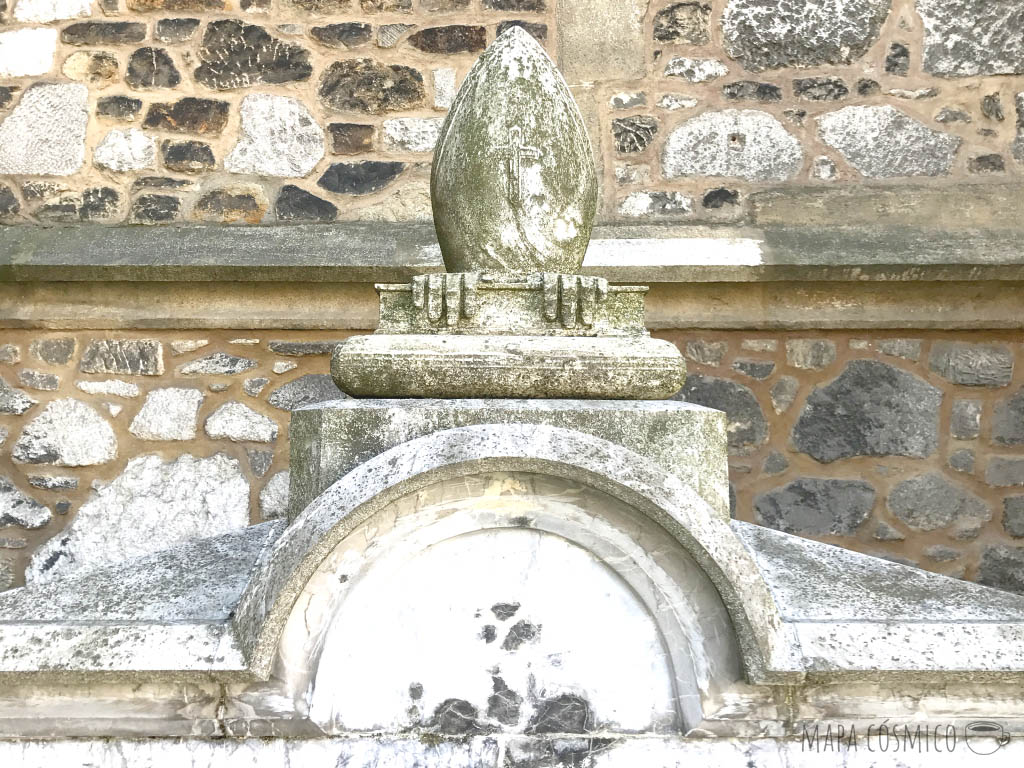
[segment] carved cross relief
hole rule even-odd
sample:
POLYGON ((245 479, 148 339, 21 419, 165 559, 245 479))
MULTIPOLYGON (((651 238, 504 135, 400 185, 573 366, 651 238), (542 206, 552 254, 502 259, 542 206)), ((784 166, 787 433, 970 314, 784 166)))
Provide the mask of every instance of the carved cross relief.
POLYGON ((506 156, 507 186, 507 194, 510 201, 517 206, 522 203, 523 171, 523 162, 527 160, 538 160, 541 156, 541 152, 538 148, 523 144, 522 127, 514 126, 509 129, 509 143, 502 148, 506 156))

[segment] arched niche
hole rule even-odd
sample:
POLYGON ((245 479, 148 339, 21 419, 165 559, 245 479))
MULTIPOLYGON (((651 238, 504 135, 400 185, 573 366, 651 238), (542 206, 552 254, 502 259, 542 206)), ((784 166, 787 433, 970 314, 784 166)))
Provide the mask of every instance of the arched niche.
POLYGON ((354 528, 323 561, 298 597, 282 635, 276 672, 319 727, 328 733, 398 732, 424 726, 447 733, 512 732, 681 732, 697 724, 722 688, 742 678, 742 662, 729 614, 713 584, 689 554, 659 525, 614 497, 573 480, 530 472, 491 472, 441 480, 390 503, 354 528))

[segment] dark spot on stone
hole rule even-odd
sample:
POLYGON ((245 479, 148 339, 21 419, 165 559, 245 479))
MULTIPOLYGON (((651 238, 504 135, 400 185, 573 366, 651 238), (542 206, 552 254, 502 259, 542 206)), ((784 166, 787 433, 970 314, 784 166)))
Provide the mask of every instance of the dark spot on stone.
POLYGON ((972 123, 971 115, 964 110, 945 107, 935 117, 936 122, 943 123, 951 123, 955 122, 972 123))
POLYGON ((82 203, 79 210, 79 216, 81 220, 86 221, 109 219, 118 212, 121 197, 117 190, 109 187, 94 187, 83 190, 82 203))
POLYGON ((523 700, 519 694, 509 688, 501 677, 492 676, 493 694, 488 697, 488 707, 487 712, 488 716, 497 720, 504 725, 513 726, 518 723, 521 705, 523 700))
POLYGON ((477 721, 478 711, 472 704, 464 700, 452 698, 444 701, 436 708, 430 726, 441 733, 449 735, 463 735, 484 730, 477 721))
POLYGON ((199 26, 200 20, 196 18, 176 18, 174 19, 163 19, 156 22, 154 37, 158 41, 170 44, 184 42, 192 38, 199 26))
POLYGON ((513 12, 543 12, 547 9, 545 0, 483 0, 483 6, 488 9, 495 10, 513 12))
POLYGON ((806 110, 800 109, 783 109, 783 115, 789 120, 795 124, 802 125, 807 114, 806 110))
POLYGON ((768 426, 756 397, 748 387, 728 379, 692 373, 686 380, 684 387, 674 398, 725 411, 727 416, 728 445, 730 453, 741 454, 746 453, 765 442, 768 436, 768 426))
POLYGON ((852 535, 867 518, 873 508, 876 492, 867 482, 824 478, 801 477, 780 488, 761 494, 754 499, 754 507, 759 523, 789 533, 824 535, 852 535))
POLYGON ((267 348, 278 354, 289 356, 304 356, 331 355, 341 340, 332 340, 328 341, 303 342, 281 341, 270 341, 267 348))
POLYGON ((267 401, 270 405, 278 409, 291 411, 301 406, 331 400, 342 399, 346 397, 335 385, 330 375, 324 374, 307 374, 281 386, 272 392, 267 401))
POLYGON ((547 24, 530 22, 519 20, 512 20, 499 23, 496 34, 499 36, 512 27, 521 27, 542 44, 546 42, 548 33, 548 29, 547 24))
POLYGON ((336 217, 338 210, 335 205, 295 185, 285 185, 281 190, 274 205, 278 221, 302 221, 325 222, 333 221, 336 217))
POLYGON ((227 122, 229 105, 224 101, 187 97, 173 103, 155 103, 150 106, 144 121, 144 127, 172 132, 189 133, 200 135, 219 135, 223 130, 227 122))
POLYGON ((482 629, 479 637, 489 644, 495 640, 497 635, 495 625, 487 624, 482 629))
POLYGON ((588 702, 580 696, 569 694, 562 694, 555 697, 544 699, 539 702, 527 730, 531 734, 576 733, 585 733, 594 729, 593 716, 588 702))
POLYGON ((381 64, 370 59, 363 58, 338 61, 330 65, 321 76, 318 92, 320 98, 327 106, 340 111, 353 111, 377 114, 402 110, 420 105, 425 97, 422 74, 409 66, 381 64))
POLYGON ((156 11, 179 12, 210 11, 227 10, 226 0, 128 0, 127 4, 129 9, 135 11, 156 11))
POLYGON ((775 363, 771 361, 744 359, 738 359, 733 362, 733 369, 750 377, 759 380, 767 379, 774 371, 775 367, 775 363))
POLYGON ((204 220, 226 223, 241 222, 249 224, 258 224, 266 211, 266 205, 252 192, 247 189, 223 188, 210 191, 202 196, 196 204, 195 209, 196 216, 204 220))
POLYGON ((82 22, 70 25, 62 30, 61 37, 63 42, 73 45, 111 45, 140 42, 146 38, 146 25, 138 22, 82 22))
POLYGON ((300 46, 282 41, 269 35, 264 28, 234 20, 221 20, 208 23, 198 55, 202 63, 195 71, 195 80, 208 87, 218 89, 234 89, 263 83, 272 84, 308 80, 312 72, 308 51, 300 46))
POLYGON ((17 86, 0 86, 0 109, 4 109, 12 103, 14 93, 18 90, 17 86))
POLYGON ((334 154, 347 155, 353 155, 372 150, 375 127, 371 125, 348 123, 330 123, 327 128, 331 139, 331 150, 334 154))
POLYGON ((289 4, 308 12, 315 14, 334 14, 347 10, 351 4, 351 0, 288 0, 289 4))
POLYGON ((174 189, 190 187, 193 183, 189 180, 164 177, 146 176, 138 178, 133 184, 133 190, 148 188, 174 189))
POLYGON ((650 144, 658 129, 658 123, 656 119, 647 116, 638 115, 613 119, 611 129, 615 144, 616 151, 620 153, 630 153, 641 152, 650 144))
POLYGON ((329 47, 348 48, 354 48, 368 43, 372 37, 372 25, 363 23, 349 22, 316 27, 310 29, 310 34, 313 39, 329 47))
POLYGON ((981 111, 986 118, 996 121, 1005 121, 1005 116, 999 92, 984 96, 981 102, 981 111))
POLYGON ((910 52, 908 47, 901 43, 895 42, 891 43, 886 57, 884 66, 886 73, 897 76, 905 76, 909 73, 910 59, 910 52))
POLYGON ((61 338, 38 339, 30 345, 30 354, 38 360, 54 365, 66 365, 74 354, 76 347, 76 341, 74 337, 59 337, 61 338))
POLYGON ((483 26, 451 25, 440 27, 434 27, 421 30, 409 37, 408 42, 417 49, 429 53, 450 54, 479 52, 483 50, 486 44, 486 30, 483 26))
POLYGON ((159 88, 175 88, 181 81, 179 73, 167 51, 161 48, 145 47, 137 50, 133 53, 129 60, 125 76, 126 83, 132 88, 138 89, 159 88))
POLYGON ((164 140, 161 145, 161 153, 164 166, 171 170, 184 173, 197 173, 211 169, 215 166, 215 160, 212 149, 208 144, 194 140, 178 141, 164 140))
POLYGON ((968 167, 969 172, 981 174, 992 173, 1001 173, 1005 171, 1005 162, 1002 156, 998 154, 986 154, 980 156, 969 158, 968 167))
POLYGON ((0 216, 12 216, 16 214, 20 211, 20 204, 13 191, 9 186, 0 183, 0 216))
POLYGON ((862 78, 856 83, 856 89, 859 96, 869 96, 878 94, 881 90, 880 84, 876 81, 870 79, 862 78))
POLYGON ((842 79, 833 77, 811 77, 809 78, 801 78, 793 80, 794 94, 798 97, 806 100, 819 101, 831 101, 843 99, 849 94, 849 89, 842 79))
POLYGON ((687 43, 697 45, 705 45, 710 41, 709 28, 711 7, 708 3, 684 2, 671 5, 658 12, 654 19, 653 37, 656 41, 666 43, 687 43))
POLYGON ((779 474, 789 468, 789 463, 783 454, 777 451, 772 451, 765 459, 761 470, 766 474, 771 475, 779 474))
POLYGON ((706 192, 703 197, 702 202, 703 207, 711 209, 719 209, 727 205, 737 205, 739 200, 739 191, 722 187, 713 189, 706 192))
POLYGON ((363 195, 378 191, 394 181, 406 167, 404 162, 366 161, 355 163, 336 163, 327 168, 316 184, 329 191, 341 194, 363 195))
POLYGON ((1003 506, 1003 528, 1009 535, 1015 538, 1024 538, 1024 496, 1013 496, 1004 499, 1003 506))
POLYGON ((729 83, 722 86, 722 92, 725 98, 733 101, 750 100, 764 103, 782 101, 782 90, 773 84, 747 80, 729 83))
POLYGON ((823 463, 856 456, 905 456, 923 458, 933 455, 938 443, 938 411, 943 397, 940 390, 911 373, 878 361, 854 360, 847 364, 840 376, 825 386, 816 388, 809 397, 793 429, 792 440, 796 449, 823 463))
POLYGON ((96 110, 97 116, 120 120, 133 121, 141 110, 143 102, 139 99, 123 96, 110 96, 98 98, 96 110))
POLYGON ((149 194, 139 196, 132 204, 130 216, 131 220, 137 223, 163 223, 172 221, 178 218, 181 207, 181 202, 178 198, 168 195, 149 194))
POLYGON ((540 627, 525 620, 520 620, 510 628, 501 646, 503 650, 510 651, 515 651, 525 643, 536 639, 540 633, 540 627))
POLYGON ((409 685, 409 695, 411 699, 416 700, 421 700, 424 690, 422 684, 415 682, 409 685))
MULTIPOLYGON (((995 444, 1008 446, 1019 445, 1024 445, 1024 386, 1013 395, 997 402, 993 411, 992 428, 992 440, 995 444)), ((977 423, 977 414, 973 422, 977 423)))
POLYGON ((519 603, 496 603, 490 609, 495 616, 500 621, 504 621, 514 616, 521 606, 519 603))
POLYGON ((70 510, 71 506, 71 502, 67 500, 59 500, 55 505, 55 509, 56 513, 62 515, 66 515, 70 510))
MULTIPOLYGON (((46 572, 52 569, 59 559, 65 555, 64 550, 58 550, 49 555, 40 567, 41 572, 46 572)), ((66 540, 61 544, 66 543, 66 540)))
POLYGON ((978 582, 984 585, 1022 594, 1024 594, 1024 547, 998 546, 990 546, 984 550, 978 572, 978 582))
POLYGON ((272 463, 273 457, 273 453, 269 451, 254 449, 245 449, 251 470, 256 477, 263 477, 269 469, 272 463))
POLYGON ((360 6, 363 11, 370 12, 407 12, 411 11, 412 5, 412 0, 360 0, 360 6))

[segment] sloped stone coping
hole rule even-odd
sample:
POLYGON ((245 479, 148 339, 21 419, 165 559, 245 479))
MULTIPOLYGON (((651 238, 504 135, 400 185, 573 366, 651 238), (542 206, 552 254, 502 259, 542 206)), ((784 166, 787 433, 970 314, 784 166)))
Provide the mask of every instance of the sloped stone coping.
POLYGON ((355 527, 397 499, 441 480, 489 471, 534 472, 579 481, 615 497, 656 521, 678 541, 711 578, 728 609, 736 630, 747 674, 751 681, 763 683, 798 682, 802 676, 798 658, 773 599, 753 559, 728 527, 691 488, 638 454, 594 436, 555 427, 511 424, 472 426, 440 431, 399 445, 365 462, 334 483, 299 515, 262 562, 242 597, 232 623, 254 676, 264 679, 269 675, 282 629, 302 588, 326 557, 355 527))

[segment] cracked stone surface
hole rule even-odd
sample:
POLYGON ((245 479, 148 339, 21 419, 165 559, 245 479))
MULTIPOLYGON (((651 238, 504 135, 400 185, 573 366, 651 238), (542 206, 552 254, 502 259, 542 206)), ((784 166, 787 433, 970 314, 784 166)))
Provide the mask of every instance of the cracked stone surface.
POLYGON ((237 401, 231 401, 221 406, 208 417, 205 423, 205 433, 212 439, 227 439, 237 442, 254 442, 269 443, 277 439, 278 427, 274 421, 244 404, 237 401))
POLYGON ((924 27, 923 67, 926 72, 945 77, 963 77, 977 75, 1024 74, 1024 7, 1016 0, 986 0, 982 3, 971 0, 916 0, 916 8, 924 27))
POLYGON ((240 110, 241 119, 239 140, 223 163, 225 170, 234 173, 281 177, 302 177, 309 173, 324 155, 324 132, 306 106, 295 99, 271 94, 251 94, 243 99, 240 110))
POLYGON ((80 507, 70 525, 41 547, 33 556, 26 573, 26 581, 31 584, 50 581, 93 567, 111 564, 146 555, 200 538, 214 536, 248 526, 249 487, 236 460, 219 453, 209 458, 196 458, 187 454, 167 463, 158 455, 139 456, 129 461, 123 472, 80 507))
POLYGON ((37 529, 45 526, 52 520, 52 513, 50 509, 17 488, 9 478, 0 475, 0 528, 7 526, 18 526, 28 529, 37 529))
POLYGON ((16 462, 36 464, 54 464, 60 466, 86 466, 102 464, 115 459, 117 452, 117 440, 109 423, 90 405, 72 398, 65 398, 49 402, 44 410, 27 425, 12 449, 12 457, 16 462))
POLYGON ((198 412, 204 398, 203 394, 200 390, 191 388, 163 388, 150 391, 142 407, 130 425, 129 432, 143 440, 190 440, 195 438, 198 412))
MULTIPOLYGON (((76 172, 84 163, 86 130, 88 119, 88 90, 85 85, 76 83, 35 84, 26 90, 17 105, 0 124, 0 174, 16 174, 65 176, 76 172)), ((4 51, 0 47, 0 58, 4 51)))

